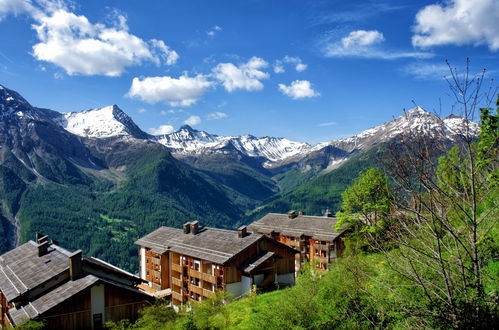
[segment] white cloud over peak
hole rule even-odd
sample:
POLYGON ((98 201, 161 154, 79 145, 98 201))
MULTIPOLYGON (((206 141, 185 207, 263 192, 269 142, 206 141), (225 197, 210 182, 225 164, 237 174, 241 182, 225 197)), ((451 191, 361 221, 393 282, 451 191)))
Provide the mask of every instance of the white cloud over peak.
POLYGON ((310 82, 306 80, 295 80, 288 86, 282 84, 278 84, 278 89, 284 94, 294 99, 298 99, 309 98, 320 96, 320 93, 316 92, 312 87, 310 82))
POLYGON ((422 48, 441 45, 463 45, 467 44, 478 45, 487 45, 491 51, 495 51, 499 49, 499 1, 495 0, 447 0, 442 3, 426 6, 417 13, 412 40, 413 45, 422 48))
POLYGON ((197 125, 201 123, 201 119, 200 117, 195 115, 191 115, 191 116, 187 118, 184 122, 184 124, 188 125, 193 126, 197 125))
POLYGON ((194 77, 190 77, 185 74, 176 79, 168 76, 140 78, 136 77, 132 80, 132 84, 126 96, 133 98, 138 98, 146 102, 153 104, 162 101, 167 102, 170 106, 179 107, 184 107, 189 106, 195 103, 213 83, 207 80, 206 76, 202 75, 198 75, 194 77))
POLYGON ((274 72, 277 73, 284 73, 285 71, 284 64, 290 64, 294 65, 296 71, 301 72, 307 69, 308 65, 303 63, 300 57, 293 57, 286 55, 283 59, 279 60, 276 60, 274 64, 274 72))
POLYGON ((206 117, 207 120, 217 120, 226 118, 229 116, 226 113, 222 112, 215 112, 208 114, 206 117))
POLYGON ((157 65, 164 63, 168 65, 174 64, 179 57, 177 53, 169 48, 163 41, 154 39, 146 41, 130 33, 124 15, 113 15, 113 20, 109 26, 99 23, 91 23, 85 16, 76 14, 70 11, 62 0, 40 0, 36 1, 24 0, 0 0, 0 16, 12 13, 29 15, 35 22, 32 26, 36 33, 39 42, 34 45, 32 55, 38 60, 54 64, 64 69, 67 74, 118 76, 122 74, 128 66, 137 65, 147 62, 151 62, 157 65))
POLYGON ((175 131, 172 125, 161 125, 157 128, 149 128, 148 131, 150 134, 155 135, 162 135, 169 134, 175 131))
POLYGON ((260 70, 267 67, 268 63, 261 58, 257 57, 253 57, 246 63, 244 63, 237 66, 231 63, 219 63, 216 67, 212 69, 213 77, 223 84, 224 88, 229 92, 233 92, 234 90, 241 89, 249 91, 257 91, 263 89, 263 85, 260 80, 269 78, 269 73, 260 70))
POLYGON ((322 51, 326 57, 350 57, 373 58, 390 60, 404 58, 428 58, 433 56, 433 53, 393 50, 384 49, 381 46, 385 40, 384 36, 380 31, 374 30, 355 30, 341 37, 339 31, 331 31, 322 38, 319 44, 322 51))

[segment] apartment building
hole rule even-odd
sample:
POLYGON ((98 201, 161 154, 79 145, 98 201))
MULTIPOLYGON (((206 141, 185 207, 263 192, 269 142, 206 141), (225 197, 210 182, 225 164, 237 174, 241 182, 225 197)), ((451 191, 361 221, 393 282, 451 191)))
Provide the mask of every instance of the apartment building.
POLYGON ((311 262, 319 269, 327 270, 327 264, 331 264, 341 254, 344 249, 344 245, 341 238, 345 231, 336 231, 334 227, 336 223, 336 219, 328 209, 323 216, 307 216, 300 212, 292 211, 286 214, 269 213, 259 220, 252 223, 248 226, 249 230, 255 233, 263 234, 281 243, 300 251, 299 255, 296 256, 296 270, 299 270, 302 264, 307 261, 311 262))
POLYGON ((118 321, 125 319, 133 321, 139 317, 138 310, 154 301, 154 297, 139 289, 138 284, 145 282, 136 276, 96 258, 83 256, 80 250, 71 252, 55 244, 45 235, 37 234, 36 241, 30 241, 0 256, 0 328, 20 326, 30 320, 44 321, 44 329, 102 329, 106 321, 118 321))
POLYGON ((293 285, 295 278, 294 267, 295 255, 299 252, 284 244, 275 241, 264 235, 248 232, 246 227, 241 227, 236 231, 205 227, 201 227, 198 221, 185 223, 182 229, 167 227, 162 227, 138 240, 136 244, 139 248, 139 267, 140 277, 148 282, 152 289, 160 291, 170 290, 172 305, 178 306, 193 300, 200 301, 205 298, 211 298, 219 291, 223 290, 235 297, 250 291, 253 285, 266 290, 281 286, 293 285))

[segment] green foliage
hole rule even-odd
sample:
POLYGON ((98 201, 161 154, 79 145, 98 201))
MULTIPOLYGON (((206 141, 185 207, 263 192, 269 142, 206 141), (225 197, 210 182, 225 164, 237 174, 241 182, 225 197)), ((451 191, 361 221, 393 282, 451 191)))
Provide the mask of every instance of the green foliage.
POLYGON ((309 182, 300 186, 291 192, 287 193, 257 210, 249 215, 250 220, 255 220, 260 218, 270 212, 285 213, 291 210, 303 210, 306 214, 313 215, 321 214, 323 210, 328 208, 334 212, 339 211, 341 203, 341 195, 346 188, 352 183, 353 179, 357 177, 360 171, 373 167, 380 167, 381 163, 379 157, 382 146, 354 156, 339 167, 327 173, 323 174, 309 182))
POLYGON ((40 330, 44 328, 45 326, 45 324, 41 321, 29 320, 29 321, 21 325, 15 327, 14 329, 19 330, 40 330))
POLYGON ((338 221, 336 225, 336 230, 352 230, 360 232, 368 232, 379 235, 388 227, 388 216, 392 206, 392 197, 389 188, 388 177, 375 168, 372 168, 360 173, 359 177, 355 179, 352 185, 342 193, 342 211, 337 213, 338 221))

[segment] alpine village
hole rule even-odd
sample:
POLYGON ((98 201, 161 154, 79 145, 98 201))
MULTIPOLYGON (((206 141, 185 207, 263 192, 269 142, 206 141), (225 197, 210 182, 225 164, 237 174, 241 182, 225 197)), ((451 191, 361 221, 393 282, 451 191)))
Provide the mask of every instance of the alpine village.
POLYGON ((0 329, 266 329, 496 329, 499 322, 499 89, 495 79, 499 70, 499 0, 331 1, 157 1, 0 0, 0 329))

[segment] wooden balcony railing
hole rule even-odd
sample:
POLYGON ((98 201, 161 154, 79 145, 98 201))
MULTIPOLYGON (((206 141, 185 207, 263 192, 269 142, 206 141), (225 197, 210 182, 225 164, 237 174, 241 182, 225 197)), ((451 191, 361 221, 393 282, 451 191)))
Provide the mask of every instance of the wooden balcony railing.
POLYGON ((182 273, 182 266, 181 266, 178 264, 172 263, 172 267, 171 265, 172 270, 174 270, 180 273, 182 273))
POLYGON ((209 298, 213 298, 215 296, 215 292, 210 291, 212 290, 203 289, 202 291, 203 293, 201 294, 205 297, 209 298))
POLYGON ((183 301, 183 297, 182 294, 179 293, 175 291, 172 291, 172 298, 173 298, 181 302, 183 301))
POLYGON ((179 286, 177 287, 182 287, 182 280, 174 277, 171 278, 172 284, 179 286))
POLYGON ((203 289, 200 287, 194 285, 190 285, 189 287, 189 291, 192 292, 194 292, 201 295, 203 294, 203 289))
POLYGON ((194 277, 201 279, 202 277, 202 273, 199 271, 197 271, 193 269, 189 269, 189 276, 194 277))
POLYGON ((205 281, 209 282, 210 283, 216 284, 216 277, 210 274, 202 273, 202 280, 205 281))

